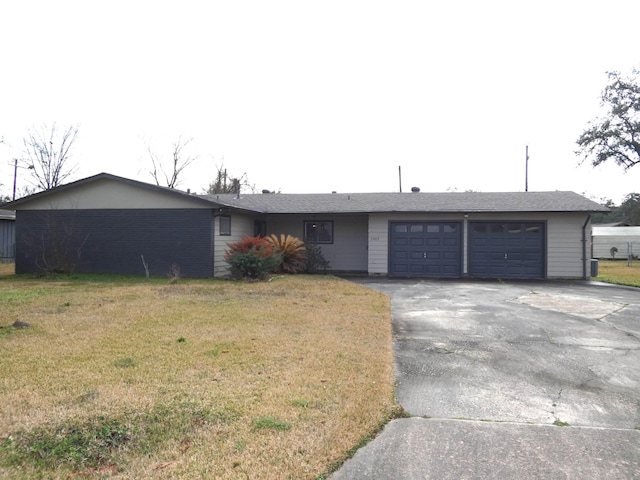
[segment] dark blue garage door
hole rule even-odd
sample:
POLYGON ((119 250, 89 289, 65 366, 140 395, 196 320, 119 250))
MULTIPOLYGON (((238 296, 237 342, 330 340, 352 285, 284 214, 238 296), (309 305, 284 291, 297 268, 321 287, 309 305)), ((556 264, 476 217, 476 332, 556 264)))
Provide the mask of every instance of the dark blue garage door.
POLYGON ((495 278, 522 278, 533 279, 545 277, 545 226, 543 222, 469 222, 469 275, 474 277, 495 278))
POLYGON ((460 223, 452 222, 390 222, 390 260, 389 271, 391 276, 424 277, 461 277, 461 247, 462 229, 460 223))

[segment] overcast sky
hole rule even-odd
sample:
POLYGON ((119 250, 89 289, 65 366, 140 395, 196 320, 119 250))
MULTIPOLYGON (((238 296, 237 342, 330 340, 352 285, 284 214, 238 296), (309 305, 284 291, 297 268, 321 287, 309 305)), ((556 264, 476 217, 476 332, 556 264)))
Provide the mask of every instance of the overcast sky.
MULTIPOLYGON (((640 0, 469 1, 189 1, 5 1, 0 14, 0 136, 7 142, 0 147, 0 193, 10 195, 13 184, 13 159, 21 155, 22 138, 31 126, 80 124, 79 136, 72 152, 79 169, 75 179, 105 172, 150 182, 147 144, 160 156, 170 157, 170 144, 180 136, 194 139, 189 147, 200 159, 185 173, 180 187, 200 193, 222 163, 234 177, 245 173, 256 188, 290 193, 399 191, 398 166, 402 168, 402 191, 418 186, 423 191, 523 191, 525 187, 525 147, 529 145, 529 190, 571 190, 599 199, 603 196, 619 202, 625 194, 640 190, 640 165, 626 173, 614 164, 598 169, 578 164, 575 141, 589 120, 599 115, 599 96, 610 70, 629 71, 640 64, 640 52, 636 21, 640 16, 640 0)), ((18 171, 18 189, 27 182, 27 171, 18 171)))

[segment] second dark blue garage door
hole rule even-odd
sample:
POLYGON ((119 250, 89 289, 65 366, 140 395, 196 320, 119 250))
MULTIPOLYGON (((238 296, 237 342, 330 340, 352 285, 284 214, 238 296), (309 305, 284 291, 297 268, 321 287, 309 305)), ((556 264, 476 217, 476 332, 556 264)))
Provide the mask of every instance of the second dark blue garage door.
POLYGON ((490 278, 519 278, 536 279, 545 277, 545 222, 469 222, 469 275, 473 277, 490 278))

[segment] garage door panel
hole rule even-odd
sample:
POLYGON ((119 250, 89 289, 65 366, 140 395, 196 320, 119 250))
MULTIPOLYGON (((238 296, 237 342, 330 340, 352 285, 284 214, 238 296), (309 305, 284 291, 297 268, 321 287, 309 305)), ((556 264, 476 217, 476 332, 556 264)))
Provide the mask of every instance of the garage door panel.
POLYGON ((409 276, 444 277, 459 277, 462 271, 461 262, 462 229, 460 223, 446 222, 411 222, 393 223, 390 229, 390 262, 389 269, 390 275, 409 276), (399 255, 398 251, 405 252, 399 255))
POLYGON ((524 222, 470 222, 469 229, 469 275, 477 277, 510 278, 543 278, 545 274, 544 247, 545 234, 544 223, 524 222))

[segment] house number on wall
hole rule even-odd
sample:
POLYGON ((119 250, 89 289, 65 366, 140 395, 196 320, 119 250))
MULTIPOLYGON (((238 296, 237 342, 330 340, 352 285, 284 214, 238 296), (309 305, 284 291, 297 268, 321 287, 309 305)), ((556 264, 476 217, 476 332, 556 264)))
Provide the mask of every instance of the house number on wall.
POLYGON ((379 236, 374 236, 370 237, 370 240, 373 241, 379 241, 380 237, 379 239, 379 236))

